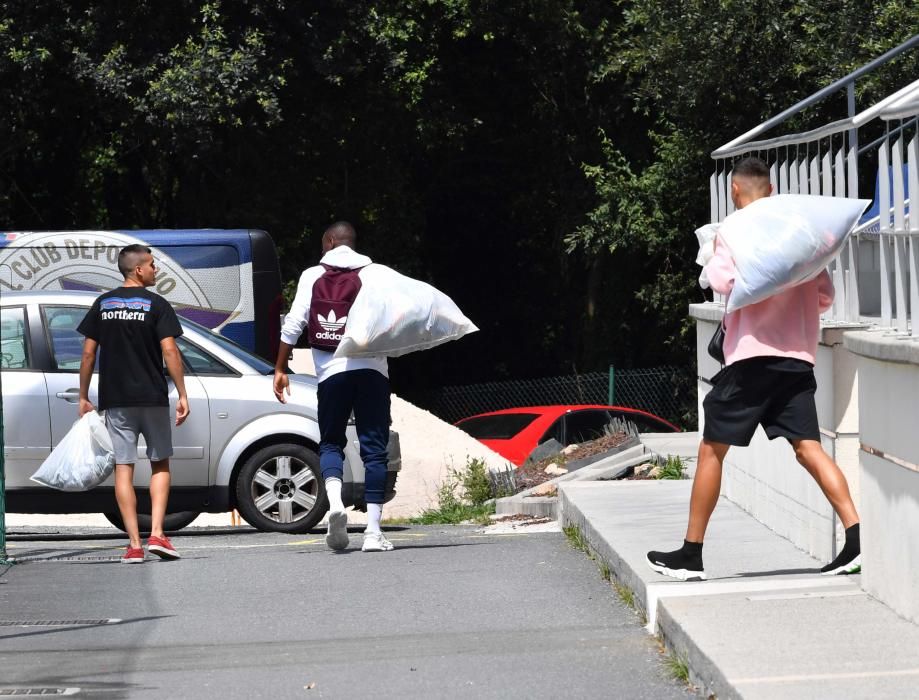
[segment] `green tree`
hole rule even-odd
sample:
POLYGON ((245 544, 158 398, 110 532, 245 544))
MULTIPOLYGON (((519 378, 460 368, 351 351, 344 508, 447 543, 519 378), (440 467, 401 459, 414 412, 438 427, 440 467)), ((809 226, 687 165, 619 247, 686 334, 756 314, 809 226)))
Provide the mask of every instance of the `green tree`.
MULTIPOLYGON (((646 116, 653 151, 635 158, 623 141, 612 136, 605 141, 603 158, 584 167, 597 195, 597 204, 568 240, 570 249, 602 257, 605 281, 599 299, 629 299, 624 316, 599 303, 591 336, 608 344, 621 328, 603 324, 606 318, 642 334, 630 334, 625 359, 641 357, 644 361, 685 361, 692 356, 692 324, 687 320, 686 304, 704 299, 696 281, 694 229, 709 220, 708 179, 714 168, 709 152, 907 39, 919 24, 919 5, 899 2, 799 2, 724 0, 719 2, 650 0, 624 3, 624 19, 596 74, 603 80, 627 83, 635 110, 646 116), (628 264, 634 266, 623 290, 617 276, 628 264)), ((910 82, 919 71, 919 52, 915 51, 856 84, 862 108, 910 82)), ((845 92, 792 119, 783 129, 807 129, 845 116, 845 92)))

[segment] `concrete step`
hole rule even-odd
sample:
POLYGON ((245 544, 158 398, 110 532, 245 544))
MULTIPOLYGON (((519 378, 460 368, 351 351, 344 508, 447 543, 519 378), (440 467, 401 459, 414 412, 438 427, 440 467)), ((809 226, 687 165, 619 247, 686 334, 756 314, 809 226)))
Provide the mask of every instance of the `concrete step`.
POLYGON ((681 481, 570 482, 559 486, 559 524, 579 527, 598 559, 605 562, 617 582, 633 591, 637 609, 646 617, 650 633, 659 635, 671 652, 688 663, 691 682, 706 696, 763 700, 775 698, 919 698, 919 628, 866 594, 860 587, 860 576, 834 577, 819 576, 820 563, 722 497, 707 532, 704 558, 707 582, 678 582, 653 572, 646 563, 647 550, 673 550, 683 542, 692 481, 681 481))

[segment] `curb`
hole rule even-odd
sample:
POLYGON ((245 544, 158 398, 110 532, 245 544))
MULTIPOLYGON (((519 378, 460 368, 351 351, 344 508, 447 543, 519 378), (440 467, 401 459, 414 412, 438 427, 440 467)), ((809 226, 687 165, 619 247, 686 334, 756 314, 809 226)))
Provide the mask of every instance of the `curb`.
MULTIPOLYGON (((658 637, 663 645, 676 657, 682 659, 688 667, 690 683, 706 697, 714 696, 721 700, 742 698, 741 694, 727 680, 722 672, 698 646, 680 624, 673 619, 663 601, 655 597, 654 625, 656 629, 649 629, 650 625, 645 627, 649 633, 658 637)), ((590 552, 610 570, 613 580, 632 591, 638 616, 646 620, 650 619, 647 588, 644 581, 626 560, 622 558, 581 512, 568 498, 564 489, 559 489, 559 523, 561 527, 575 526, 580 530, 589 547, 590 552)), ((681 582, 662 582, 660 586, 685 585, 681 582)))
POLYGON ((665 647, 676 657, 685 661, 689 672, 689 683, 700 690, 704 689, 704 697, 715 697, 719 700, 741 700, 743 696, 739 692, 727 679, 720 668, 695 644, 691 637, 678 622, 674 620, 663 601, 658 603, 657 624, 657 633, 665 647))

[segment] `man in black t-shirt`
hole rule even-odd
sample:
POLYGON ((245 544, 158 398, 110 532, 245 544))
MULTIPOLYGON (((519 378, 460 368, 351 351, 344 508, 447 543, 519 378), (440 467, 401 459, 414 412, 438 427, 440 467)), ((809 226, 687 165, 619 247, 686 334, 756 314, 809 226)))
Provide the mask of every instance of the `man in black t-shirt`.
POLYGON ((99 348, 99 409, 105 412, 106 425, 111 436, 115 455, 115 495, 130 541, 122 563, 143 563, 145 556, 139 532, 133 474, 139 434, 144 436, 152 470, 150 489, 152 525, 147 550, 165 559, 176 559, 180 556, 162 531, 170 485, 169 458, 173 454, 167 384, 163 372, 163 362, 178 391, 175 426, 182 425, 189 413, 181 356, 175 342, 182 329, 174 310, 164 298, 145 289, 155 284, 156 268, 150 248, 133 243, 119 251, 118 266, 125 279, 124 285, 97 298, 77 329, 85 336, 80 371, 79 416, 96 409, 87 396, 99 348))

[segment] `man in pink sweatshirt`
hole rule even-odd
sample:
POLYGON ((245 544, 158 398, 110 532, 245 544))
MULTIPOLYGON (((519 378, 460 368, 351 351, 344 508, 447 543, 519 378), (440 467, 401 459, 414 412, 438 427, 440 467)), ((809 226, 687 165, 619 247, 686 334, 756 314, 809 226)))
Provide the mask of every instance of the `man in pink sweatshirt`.
MULTIPOLYGON (((758 425, 762 425, 770 440, 781 436, 791 443, 798 461, 817 482, 846 528, 846 542, 838 557, 821 569, 824 574, 856 573, 860 568, 859 520, 845 477, 835 463, 822 448, 814 396, 817 387, 813 371, 820 327, 820 314, 831 306, 835 290, 825 269, 817 278, 726 315, 724 322, 724 350, 726 367, 712 378, 713 387, 703 402, 705 423, 691 496, 689 522, 683 547, 671 552, 648 552, 648 564, 657 572, 682 580, 705 579, 702 557, 703 537, 720 493, 723 460, 730 446, 748 446, 758 425)), ((767 164, 758 158, 746 158, 734 165, 730 194, 737 209, 772 193, 767 164)), ((716 239, 714 255, 705 268, 712 290, 728 296, 734 285, 735 265, 726 246, 716 239)))

